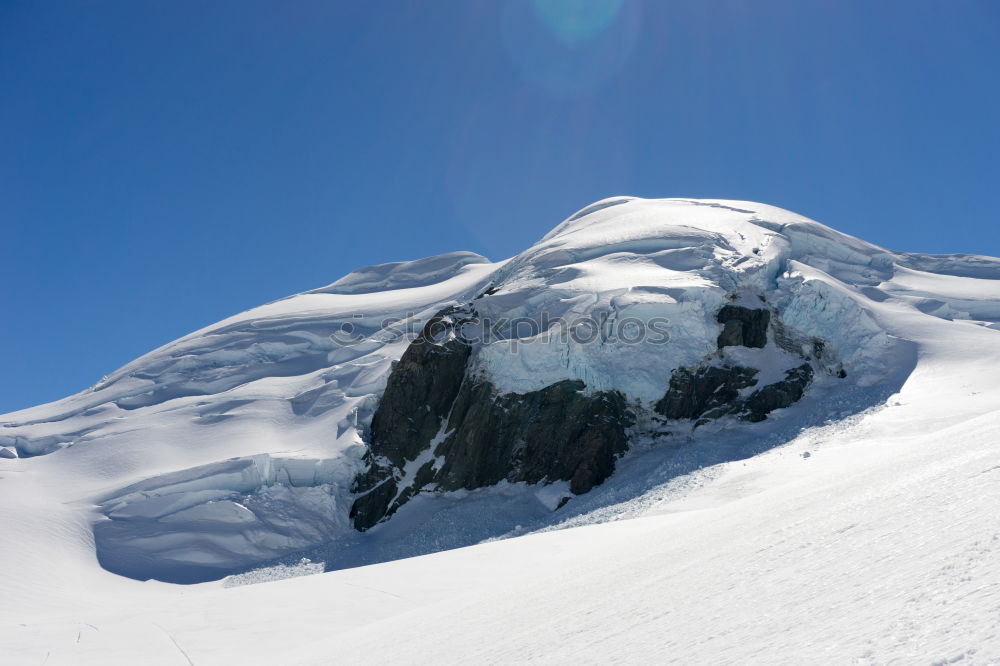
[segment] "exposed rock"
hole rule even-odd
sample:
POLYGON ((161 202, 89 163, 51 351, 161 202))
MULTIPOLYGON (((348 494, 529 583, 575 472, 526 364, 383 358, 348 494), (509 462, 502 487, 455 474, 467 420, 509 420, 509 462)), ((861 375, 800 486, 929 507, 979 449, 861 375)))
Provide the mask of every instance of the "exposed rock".
POLYGON ((768 385, 750 395, 745 404, 746 412, 741 418, 748 421, 755 422, 764 420, 769 413, 777 409, 786 408, 801 399, 814 374, 811 364, 806 363, 798 367, 788 370, 783 381, 768 385))
POLYGON ((737 410, 741 390, 756 385, 757 369, 732 366, 703 365, 693 368, 679 368, 673 372, 666 395, 655 405, 655 411, 669 419, 696 419, 705 415, 716 417, 737 410))
POLYGON ((743 346, 743 322, 739 320, 733 319, 725 322, 723 330, 716 341, 720 349, 728 346, 743 346))
POLYGON ((678 368, 672 375, 667 393, 655 406, 655 411, 669 419, 680 420, 697 420, 697 426, 726 415, 738 416, 743 421, 758 422, 763 420, 774 410, 787 407, 800 400, 813 377, 814 372, 810 364, 806 363, 787 371, 784 379, 758 389, 745 398, 741 397, 745 390, 757 384, 757 370, 738 366, 727 366, 704 365, 691 368, 678 368))
POLYGON ((371 424, 372 444, 378 455, 386 457, 392 463, 399 466, 416 457, 438 432, 444 419, 448 416, 462 383, 472 346, 460 335, 462 324, 473 320, 474 315, 455 308, 449 308, 436 315, 426 324, 419 337, 411 343, 394 368, 371 424))
POLYGON ((615 459, 627 449, 626 429, 635 422, 623 395, 616 391, 585 395, 583 381, 562 381, 535 392, 498 394, 493 385, 466 372, 472 348, 460 335, 461 326, 476 314, 450 308, 435 316, 393 369, 381 402, 372 420, 368 471, 356 479, 354 491, 361 493, 350 510, 355 528, 364 531, 392 513, 423 489, 443 491, 489 487, 502 481, 536 483, 569 480, 571 493, 582 494, 604 481, 614 471, 615 459), (422 455, 427 459, 417 470, 410 469, 422 455))
POLYGON ((365 493, 352 506, 350 516, 359 529, 370 527, 383 517, 398 493, 394 470, 403 468, 408 460, 413 460, 430 445, 450 411, 464 377, 471 347, 460 335, 461 326, 475 315, 455 308, 448 308, 434 316, 425 326, 420 335, 406 350, 394 368, 371 424, 371 445, 367 454, 369 465, 367 472, 355 479, 353 491, 365 493))
POLYGON ((544 481, 567 480, 573 493, 582 494, 604 481, 613 472, 615 459, 627 448, 625 429, 635 421, 626 406, 624 396, 616 391, 585 395, 583 382, 566 380, 527 394, 508 394, 496 396, 490 383, 469 381, 463 386, 448 424, 450 434, 434 453, 445 460, 434 480, 442 490, 470 489, 492 485, 502 481, 537 483, 544 481))
MULTIPOLYGON (((441 492, 488 487, 504 481, 534 483, 568 481, 572 494, 584 494, 613 474, 616 459, 627 450, 626 430, 636 422, 623 394, 615 390, 586 395, 583 381, 567 379, 528 393, 500 393, 492 383, 476 373, 474 347, 462 333, 466 325, 479 323, 474 305, 444 310, 431 319, 391 372, 385 391, 371 423, 367 471, 356 479, 354 489, 359 494, 350 511, 354 527, 363 531, 390 516, 419 492, 441 492)), ((752 422, 764 420, 769 413, 799 401, 813 377, 813 368, 808 362, 787 371, 784 380, 758 388, 760 370, 726 361, 727 353, 721 350, 698 366, 674 369, 666 392, 653 409, 667 419, 695 421, 696 426, 728 415, 752 422)), ((719 349, 731 346, 764 348, 771 322, 770 310, 727 305, 716 314, 724 329, 718 339, 719 349)), ((804 358, 803 343, 797 341, 775 321, 775 340, 804 358)), ((824 355, 823 341, 810 341, 813 357, 824 355)))
POLYGON ((356 479, 354 490, 366 492, 359 496, 352 505, 349 515, 356 529, 363 531, 373 526, 387 515, 390 506, 399 494, 399 490, 391 466, 373 463, 366 473, 356 479))
POLYGON ((767 341, 767 332, 770 319, 770 311, 766 309, 752 309, 734 305, 725 305, 717 314, 717 321, 723 324, 724 328, 717 341, 719 349, 729 346, 744 346, 754 348, 763 348, 767 341))

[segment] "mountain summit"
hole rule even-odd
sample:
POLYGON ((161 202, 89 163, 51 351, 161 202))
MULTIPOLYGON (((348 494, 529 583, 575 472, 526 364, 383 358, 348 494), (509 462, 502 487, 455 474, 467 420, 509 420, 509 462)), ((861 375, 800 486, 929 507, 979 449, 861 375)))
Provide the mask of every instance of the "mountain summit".
POLYGON ((100 565, 124 576, 182 582, 207 580, 306 555, 340 568, 477 543, 485 539, 591 519, 703 466, 745 458, 791 440, 804 428, 836 422, 881 405, 905 384, 923 352, 919 331, 930 325, 961 332, 989 355, 998 348, 1000 260, 973 256, 928 256, 887 251, 787 211, 752 202, 614 197, 581 209, 520 255, 496 263, 468 251, 359 269, 333 283, 231 317, 142 356, 76 396, 2 417, 0 432, 3 461, 2 497, 35 498, 27 511, 36 525, 90 534, 100 565))

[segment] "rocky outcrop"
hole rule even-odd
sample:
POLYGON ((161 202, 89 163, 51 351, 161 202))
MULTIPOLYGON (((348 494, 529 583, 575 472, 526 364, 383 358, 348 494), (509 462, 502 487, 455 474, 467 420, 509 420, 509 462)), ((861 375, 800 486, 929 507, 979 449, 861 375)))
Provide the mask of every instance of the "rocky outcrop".
MULTIPOLYGON (((784 379, 748 392, 758 384, 759 370, 726 362, 725 347, 764 348, 773 323, 776 344, 785 351, 803 358, 808 348, 811 358, 821 360, 826 354, 824 341, 817 339, 808 340, 805 344, 795 340, 777 318, 773 320, 769 310, 726 305, 717 313, 716 320, 724 326, 717 340, 719 352, 712 358, 697 366, 677 369, 673 372, 665 396, 654 406, 654 411, 670 420, 695 420, 697 426, 729 414, 751 422, 763 421, 772 411, 788 407, 801 399, 814 375, 813 366, 807 362, 786 371, 784 379)), ((844 377, 842 368, 835 374, 844 377)))
POLYGON ((654 408, 656 412, 670 420, 697 420, 696 426, 729 415, 737 416, 742 420, 753 422, 763 421, 772 411, 790 406, 801 399, 813 377, 814 371, 809 363, 787 370, 784 380, 761 387, 744 398, 747 389, 757 385, 757 369, 728 365, 704 365, 691 368, 679 368, 672 374, 667 392, 654 408))
POLYGON ((755 423, 764 420, 769 413, 775 410, 789 407, 803 397, 806 389, 813 378, 814 372, 810 364, 805 363, 800 366, 788 370, 783 380, 766 386, 752 393, 745 402, 742 419, 755 423))
POLYGON ((377 456, 386 458, 390 464, 400 467, 427 448, 451 410, 464 378, 472 347, 461 333, 463 325, 474 320, 475 312, 449 308, 437 314, 426 324, 418 338, 409 346, 393 369, 377 410, 372 418, 371 429, 372 449, 377 456))
POLYGON ((353 504, 349 515, 357 528, 366 529, 386 515, 390 507, 399 497, 398 472, 430 446, 447 416, 462 384, 472 347, 460 334, 462 324, 474 316, 474 312, 467 313, 455 308, 447 308, 430 319, 415 341, 411 343, 393 369, 377 410, 373 416, 370 431, 371 442, 367 455, 368 470, 354 481, 353 491, 363 493, 353 504))
MULTIPOLYGON (((390 516, 419 492, 441 492, 488 487, 503 482, 543 483, 568 480, 571 493, 586 493, 614 472, 616 459, 628 449, 626 432, 636 421, 622 392, 608 391, 587 394, 583 381, 564 380, 529 393, 502 393, 476 370, 476 349, 462 331, 476 331, 478 298, 467 306, 447 308, 433 317, 395 366, 371 424, 367 471, 356 479, 353 490, 358 493, 350 514, 355 528, 364 531, 390 516)), ((783 380, 759 387, 760 370, 732 362, 728 347, 765 348, 771 327, 781 328, 768 309, 726 305, 715 316, 723 326, 717 351, 699 365, 674 369, 665 393, 653 410, 670 421, 694 421, 697 426, 728 415, 753 423, 800 400, 814 375, 809 361, 788 370, 783 380)), ((804 361, 803 345, 782 329, 780 346, 794 364, 793 348, 804 361)), ((823 349, 821 341, 814 341, 810 349, 823 349)))
POLYGON ((725 305, 717 314, 717 321, 723 325, 723 329, 718 338, 717 342, 720 349, 729 346, 743 346, 751 348, 762 348, 766 345, 767 337, 767 332, 771 317, 770 311, 766 309, 754 309, 733 305, 725 305))
POLYGON ((448 423, 450 433, 434 453, 445 460, 434 480, 442 490, 470 489, 492 485, 504 481, 534 483, 559 480, 570 481, 570 492, 581 495, 604 481, 613 472, 615 458, 626 451, 625 429, 634 422, 622 394, 616 391, 585 395, 583 381, 562 381, 532 393, 496 395, 490 383, 470 381, 463 385, 448 423))
POLYGON ((692 368, 679 368, 672 374, 666 394, 655 406, 655 411, 668 419, 689 420, 704 418, 709 419, 732 413, 739 400, 741 391, 756 384, 758 371, 754 369, 735 366, 720 366, 709 365, 692 368))
POLYGON ((350 511, 356 529, 366 530, 392 514, 419 492, 483 488, 503 481, 536 483, 568 480, 571 493, 582 494, 604 481, 613 472, 616 458, 627 450, 626 429, 635 422, 621 393, 614 391, 586 395, 582 381, 562 381, 535 392, 499 394, 491 383, 476 377, 468 370, 471 348, 460 330, 476 313, 449 308, 435 316, 393 369, 381 402, 373 418, 367 472, 356 480, 354 491, 360 493, 350 511))

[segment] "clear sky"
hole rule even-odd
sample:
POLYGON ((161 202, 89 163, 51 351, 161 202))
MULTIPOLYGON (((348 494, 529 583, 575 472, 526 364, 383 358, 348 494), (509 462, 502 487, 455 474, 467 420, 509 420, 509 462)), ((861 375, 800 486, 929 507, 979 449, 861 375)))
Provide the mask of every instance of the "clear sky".
POLYGON ((995 198, 1000 182, 1000 0, 370 0, 366 1, 150 0, 1 0, 0 5, 0 413, 75 393, 151 348, 241 310, 332 281, 356 267, 467 248, 498 260, 525 248, 572 212, 597 199, 618 194, 749 199, 780 205, 894 250, 1000 255, 1000 229, 995 198))

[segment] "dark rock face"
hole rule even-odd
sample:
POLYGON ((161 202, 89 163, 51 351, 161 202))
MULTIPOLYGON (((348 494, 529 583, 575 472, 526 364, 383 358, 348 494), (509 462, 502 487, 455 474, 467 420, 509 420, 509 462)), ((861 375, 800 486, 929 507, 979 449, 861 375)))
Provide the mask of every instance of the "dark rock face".
POLYGON ((435 479, 442 490, 470 489, 492 485, 502 481, 537 483, 542 481, 569 480, 572 493, 582 494, 604 481, 614 471, 614 460, 627 449, 625 429, 634 422, 622 394, 616 391, 585 395, 583 382, 566 380, 531 393, 496 395, 491 383, 470 381, 463 385, 449 420, 449 429, 455 428, 434 453, 443 456, 445 461, 435 479))
POLYGON ((667 393, 655 406, 655 411, 668 419, 681 420, 697 420, 697 425, 728 415, 737 415, 741 420, 756 422, 764 420, 770 412, 790 406, 801 399, 814 375, 811 364, 806 363, 787 371, 784 380, 757 389, 744 399, 740 394, 757 384, 757 370, 738 366, 699 366, 692 368, 678 368, 672 375, 667 393))
MULTIPOLYGON (((364 531, 390 516, 419 492, 440 492, 488 487, 504 481, 534 483, 569 481, 571 493, 584 494, 613 474, 616 460, 628 447, 626 432, 636 421, 622 394, 615 390, 586 395, 584 382, 565 380, 527 394, 499 394, 494 385, 474 372, 474 347, 462 333, 466 326, 478 324, 474 301, 468 306, 443 310, 432 318, 395 366, 371 424, 367 471, 356 478, 353 490, 358 494, 350 513, 355 528, 364 531)), ((667 419, 694 421, 696 426, 730 415, 751 423, 763 420, 774 410, 787 407, 800 400, 815 375, 809 361, 787 371, 783 380, 759 388, 759 370, 725 361, 726 353, 720 350, 697 366, 675 369, 665 394, 653 409, 667 419)), ((716 314, 724 329, 718 339, 719 350, 729 346, 764 348, 772 323, 778 345, 805 358, 802 345, 787 334, 769 310, 727 305, 716 314)), ((811 341, 814 357, 824 354, 821 340, 811 341)))
POLYGON ((503 481, 535 483, 568 480, 573 494, 585 493, 612 474, 616 459, 628 448, 625 430, 635 422, 623 395, 616 391, 585 395, 583 381, 563 381, 527 394, 498 394, 491 383, 466 375, 472 347, 457 332, 470 315, 453 309, 441 312, 427 324, 420 339, 411 344, 390 375, 384 396, 372 420, 368 471, 356 479, 354 490, 360 493, 350 512, 356 528, 363 531, 389 516, 421 490, 442 491, 487 487, 503 481), (422 455, 426 460, 416 470, 412 469, 422 455))
POLYGON ((383 517, 398 493, 395 470, 401 469, 429 446, 449 412, 463 380, 472 347, 455 332, 473 316, 451 307, 437 314, 426 324, 419 337, 406 350, 394 368, 371 425, 371 445, 367 455, 369 466, 367 472, 355 479, 353 491, 366 493, 353 504, 350 515, 358 529, 368 528, 383 517), (435 342, 436 335, 445 339, 435 342))
MULTIPOLYGON (((784 380, 757 389, 748 396, 747 391, 758 384, 758 370, 722 362, 717 359, 693 367, 679 368, 673 372, 665 396, 654 406, 654 411, 671 420, 696 420, 696 426, 727 415, 735 415, 745 421, 756 422, 764 420, 771 411, 787 407, 801 399, 814 374, 812 366, 807 363, 787 371, 784 380)), ((732 346, 762 348, 766 346, 768 331, 771 324, 771 312, 766 309, 754 309, 733 305, 725 305, 716 315, 716 320, 724 326, 716 342, 720 350, 732 346)), ((774 323, 776 343, 790 353, 802 354, 802 345, 795 342, 777 319, 774 323)), ((815 357, 824 354, 824 343, 819 339, 810 341, 815 357)))
POLYGON ((714 418, 732 412, 732 408, 739 400, 740 391, 756 384, 757 369, 734 366, 700 366, 695 368, 679 368, 672 374, 667 392, 654 408, 656 412, 670 419, 696 419, 701 417, 714 418))
POLYGON ((767 332, 770 321, 770 311, 766 309, 751 309, 739 306, 725 305, 717 314, 717 321, 723 324, 724 328, 717 341, 720 349, 729 346, 742 346, 754 348, 763 348, 767 341, 767 332))
POLYGON ((408 347, 393 370, 371 425, 372 442, 378 444, 377 455, 386 457, 393 465, 400 466, 416 457, 439 431, 442 421, 448 416, 463 380, 472 346, 460 336, 461 325, 471 320, 474 315, 450 307, 436 315, 425 326, 419 337, 408 347))
POLYGON ((745 404, 746 413, 742 418, 747 421, 756 422, 764 420, 769 413, 775 410, 788 407, 801 399, 813 377, 814 373, 812 366, 806 363, 798 367, 788 370, 784 380, 764 387, 750 395, 745 404))

